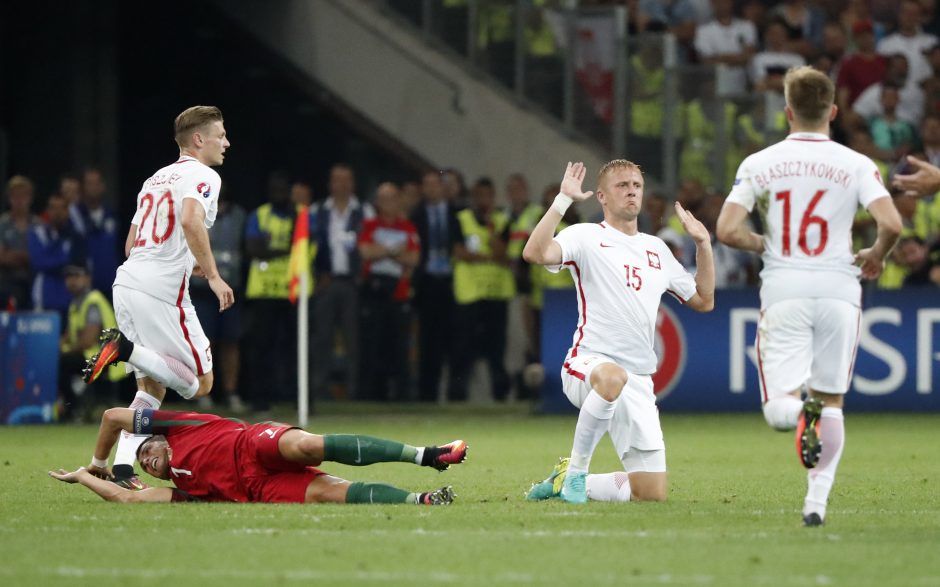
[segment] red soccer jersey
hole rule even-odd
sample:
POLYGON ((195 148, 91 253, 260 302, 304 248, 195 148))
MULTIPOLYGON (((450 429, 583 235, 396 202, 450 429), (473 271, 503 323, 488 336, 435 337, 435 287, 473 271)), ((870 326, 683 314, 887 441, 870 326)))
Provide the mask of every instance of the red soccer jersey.
POLYGON ((177 488, 194 497, 210 501, 250 501, 239 479, 236 455, 236 444, 247 426, 244 422, 207 414, 161 410, 149 410, 139 409, 135 415, 135 433, 165 435, 172 451, 170 462, 170 479, 177 488))
MULTIPOLYGON (((398 249, 410 251, 417 251, 420 247, 419 240, 416 228, 409 220, 401 218, 391 221, 379 217, 364 220, 358 243, 378 244, 390 249, 398 249)), ((376 275, 399 279, 393 294, 394 301, 405 301, 409 298, 410 288, 410 271, 406 270, 399 262, 393 259, 386 258, 363 263, 363 276, 376 275)))

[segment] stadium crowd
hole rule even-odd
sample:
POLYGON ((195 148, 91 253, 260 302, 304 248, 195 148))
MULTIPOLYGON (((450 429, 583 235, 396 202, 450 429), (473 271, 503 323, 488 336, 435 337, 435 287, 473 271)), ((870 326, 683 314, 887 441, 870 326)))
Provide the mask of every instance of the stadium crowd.
MULTIPOLYGON (((357 193, 357 170, 347 164, 335 164, 321 200, 310 185, 277 171, 269 176, 266 203, 253 210, 243 209, 236 195, 223 193, 211 240, 221 275, 236 291, 236 305, 223 315, 212 309, 216 300, 203 279, 192 279, 192 298, 219 365, 219 385, 213 397, 235 411, 267 411, 271 402, 292 400, 295 388, 296 311, 288 299, 288 262, 297 213, 309 205, 312 261, 311 335, 312 397, 318 399, 465 401, 475 361, 486 360, 494 400, 532 397, 523 367, 539 362, 539 316, 544 290, 574 287, 567 273, 552 274, 522 261, 522 249, 531 230, 559 189, 546 178, 527 178, 522 170, 506 178, 476 178, 468 185, 459 169, 431 170, 400 184, 384 182, 371 194, 357 193), (510 325, 510 307, 523 318, 519 360, 506 360, 506 342, 520 330, 510 325), (543 183, 531 190, 529 179, 543 183)), ((780 108, 761 110, 775 98, 782 104, 782 76, 789 66, 809 63, 836 79, 840 112, 832 137, 875 160, 885 183, 905 169, 909 153, 940 166, 940 13, 934 0, 845 0, 839 1, 627 0, 631 33, 672 33, 680 45, 683 64, 708 66, 713 84, 688 83, 683 95, 678 187, 675 193, 649 189, 639 229, 663 238, 687 268, 694 269, 694 246, 668 203, 676 199, 713 233, 729 185, 719 185, 707 155, 714 150, 715 120, 724 120, 731 142, 725 153, 731 175, 741 159, 787 131, 780 108), (771 96, 769 101, 744 100, 754 95, 771 96)), ((85 390, 74 367, 97 350, 97 331, 115 325, 109 298, 127 227, 119 225, 112 204, 128 205, 127 196, 108 193, 107 177, 91 167, 79 175, 63 175, 55 192, 38 203, 31 179, 18 174, 7 180, 0 206, 0 299, 4 310, 46 310, 60 313, 63 325, 60 387, 64 417, 79 416, 82 395, 113 404, 122 387, 133 385, 121 369, 113 369, 96 390, 85 390)), ((895 203, 904 221, 903 237, 877 287, 940 286, 940 197, 916 198, 894 191, 895 203)), ((662 125, 662 66, 655 51, 640 50, 629 57, 634 83, 629 144, 660 136, 662 125)), ((758 260, 714 241, 717 288, 756 286, 758 260)), ((481 51, 506 51, 505 8, 516 3, 480 2, 481 51)), ((546 28, 543 34, 529 34, 529 52, 549 62, 561 51, 546 28)), ((871 242, 872 219, 862 210, 855 219, 859 242, 871 242)), ((468 3, 458 0, 442 3, 460 26, 468 3)), ((559 228, 595 217, 581 218, 572 207, 559 228)), ((551 9, 557 2, 533 1, 539 9, 551 9)), ((489 63, 505 64, 494 52, 489 63)), ((655 170, 656 160, 639 162, 655 170)))

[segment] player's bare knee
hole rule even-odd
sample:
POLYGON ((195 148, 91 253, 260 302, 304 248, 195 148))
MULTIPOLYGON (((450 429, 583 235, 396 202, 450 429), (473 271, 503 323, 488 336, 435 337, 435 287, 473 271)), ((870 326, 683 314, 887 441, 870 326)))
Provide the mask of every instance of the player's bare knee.
POLYGON ((648 501, 663 502, 667 500, 667 481, 665 473, 654 473, 636 472, 630 474, 630 480, 632 500, 637 501, 648 501))
POLYGON ((322 463, 324 455, 324 442, 322 436, 304 432, 297 442, 297 446, 298 450, 303 457, 306 464, 314 465, 318 465, 322 463))
POLYGON ((591 387, 603 398, 608 401, 615 401, 619 396, 628 379, 627 372, 622 368, 614 364, 606 363, 595 368, 591 375, 591 387))
POLYGON ((194 398, 197 398, 207 396, 211 391, 214 381, 213 371, 211 371, 202 375, 198 376, 199 386, 194 398))

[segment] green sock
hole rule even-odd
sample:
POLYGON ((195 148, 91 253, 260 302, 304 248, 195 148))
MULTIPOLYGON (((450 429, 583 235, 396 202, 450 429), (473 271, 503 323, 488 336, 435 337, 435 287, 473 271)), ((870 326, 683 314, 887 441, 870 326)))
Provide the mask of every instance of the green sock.
POLYGON ((350 504, 369 503, 394 504, 402 503, 413 504, 417 504, 418 498, 418 494, 408 492, 386 484, 354 482, 349 486, 346 497, 346 503, 350 504))
POLYGON ((363 435, 337 434, 328 434, 324 437, 324 460, 348 465, 361 466, 383 462, 415 462, 417 448, 402 443, 363 435))

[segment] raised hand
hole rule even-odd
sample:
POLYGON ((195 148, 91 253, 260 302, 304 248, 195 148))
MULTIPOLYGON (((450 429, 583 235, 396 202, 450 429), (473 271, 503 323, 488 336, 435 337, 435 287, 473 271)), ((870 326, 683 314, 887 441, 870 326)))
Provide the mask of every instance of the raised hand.
POLYGON ((560 192, 575 201, 582 201, 593 195, 593 191, 581 192, 582 183, 586 173, 586 168, 582 162, 576 162, 574 163, 568 162, 565 174, 561 183, 560 192))
POLYGON ((705 226, 688 211, 684 209, 677 200, 675 207, 676 214, 687 233, 697 244, 711 241, 711 237, 705 226))
POLYGON ((914 169, 913 173, 894 176, 892 180, 892 186, 902 190, 908 195, 919 196, 927 196, 936 193, 940 188, 940 168, 929 163, 912 156, 907 156, 906 159, 910 167, 914 169))

